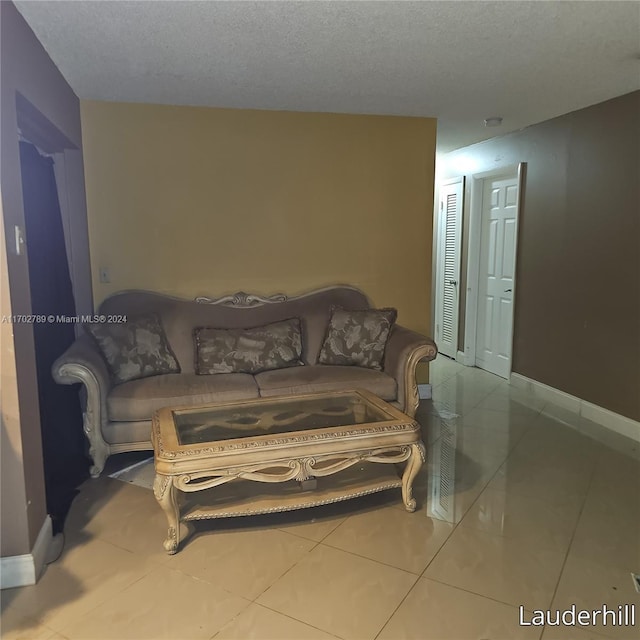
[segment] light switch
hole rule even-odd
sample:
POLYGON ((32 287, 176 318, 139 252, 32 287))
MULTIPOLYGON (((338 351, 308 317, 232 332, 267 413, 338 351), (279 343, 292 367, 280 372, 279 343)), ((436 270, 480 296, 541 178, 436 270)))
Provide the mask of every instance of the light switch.
POLYGON ((101 283, 110 283, 110 271, 108 267, 100 267, 99 272, 99 279, 101 283))
POLYGON ((16 255, 23 255, 23 248, 25 243, 22 228, 17 225, 14 226, 15 238, 15 249, 16 255))

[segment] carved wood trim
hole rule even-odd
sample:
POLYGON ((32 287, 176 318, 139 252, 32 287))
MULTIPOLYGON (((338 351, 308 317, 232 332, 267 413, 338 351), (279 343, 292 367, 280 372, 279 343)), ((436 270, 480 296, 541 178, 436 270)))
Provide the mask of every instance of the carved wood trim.
POLYGON ((154 297, 165 300, 171 300, 179 302, 199 302, 205 304, 219 304, 226 299, 226 301, 223 306, 237 306, 232 303, 234 298, 238 297, 238 301, 242 302, 245 297, 251 299, 251 307, 264 304, 298 300, 302 299, 333 290, 342 289, 354 291, 362 295, 367 300, 367 304, 371 306, 372 302, 365 292, 358 288, 351 285, 337 283, 337 284, 317 288, 294 296, 289 296, 280 293, 269 296, 239 292, 219 297, 198 296, 194 299, 187 298, 157 291, 153 291, 141 289, 125 289, 111 294, 104 299, 100 305, 99 309, 101 310, 107 301, 125 294, 140 294, 154 297), (276 298, 280 296, 284 297, 283 301, 276 298))
MULTIPOLYGON (((411 456, 411 448, 408 444, 400 446, 379 448, 351 453, 338 453, 319 456, 308 456, 277 462, 269 462, 240 467, 199 471, 175 476, 175 486, 183 492, 192 492, 215 487, 239 479, 265 483, 280 483, 295 479, 300 481, 313 477, 322 477, 335 474, 363 461, 368 462, 395 464, 406 461, 411 456)), ((159 478, 166 477, 157 475, 155 488, 157 500, 161 498, 165 487, 159 484, 159 478)))
POLYGON ((264 304, 269 304, 286 302, 288 298, 285 294, 279 293, 268 296, 262 296, 258 294, 251 294, 241 291, 234 294, 227 295, 217 298, 213 298, 205 296, 200 296, 195 298, 195 302, 203 304, 227 306, 241 308, 248 308, 264 304))
POLYGON ((404 376, 404 401, 403 412, 414 419, 419 403, 419 394, 416 379, 416 368, 419 361, 423 359, 430 361, 434 359, 437 354, 437 350, 436 346, 431 344, 421 346, 414 350, 406 360, 404 376))
POLYGON ((239 308, 249 308, 261 305, 279 303, 298 300, 302 299, 336 289, 346 289, 358 292, 366 298, 370 306, 371 302, 367 295, 361 290, 353 286, 341 284, 337 284, 312 290, 295 296, 288 296, 282 293, 278 293, 268 296, 253 293, 239 292, 218 297, 199 296, 195 298, 195 302, 202 304, 218 305, 239 308))
POLYGON ((206 520, 214 518, 226 518, 292 511, 298 509, 337 503, 350 499, 368 495, 392 488, 400 487, 402 483, 399 478, 398 481, 393 483, 388 481, 359 491, 349 492, 319 499, 311 502, 301 502, 299 503, 291 502, 266 508, 253 508, 249 506, 241 511, 231 510, 226 512, 222 510, 217 511, 215 515, 200 512, 194 513, 188 513, 181 517, 181 521, 185 522, 202 520, 206 520))
POLYGON ((172 480, 171 476, 159 475, 157 474, 154 479, 153 489, 155 497, 158 501, 162 500, 169 485, 172 480))
POLYGON ((60 384, 71 384, 79 382, 84 385, 86 392, 86 407, 83 413, 83 430, 89 443, 89 454, 94 464, 90 467, 90 475, 95 478, 99 476, 111 451, 110 445, 103 439, 102 428, 104 420, 104 414, 101 397, 100 385, 93 371, 83 364, 77 363, 65 363, 52 371, 54 379, 60 384))
POLYGON ((163 444, 160 421, 156 416, 153 422, 154 435, 157 449, 156 456, 165 459, 188 459, 193 457, 231 451, 254 450, 261 448, 304 443, 312 443, 342 439, 355 436, 377 435, 383 433, 407 432, 418 431, 415 421, 394 424, 366 425, 358 426, 352 425, 338 428, 334 431, 316 433, 312 429, 295 432, 295 436, 283 434, 269 439, 250 437, 243 439, 223 441, 196 449, 167 450, 163 444))

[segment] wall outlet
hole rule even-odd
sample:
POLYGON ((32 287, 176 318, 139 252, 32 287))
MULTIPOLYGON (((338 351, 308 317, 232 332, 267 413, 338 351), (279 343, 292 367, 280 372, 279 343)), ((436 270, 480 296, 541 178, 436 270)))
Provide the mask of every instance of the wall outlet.
POLYGON ((110 283, 110 271, 108 267, 100 267, 99 272, 99 279, 101 283, 110 283))

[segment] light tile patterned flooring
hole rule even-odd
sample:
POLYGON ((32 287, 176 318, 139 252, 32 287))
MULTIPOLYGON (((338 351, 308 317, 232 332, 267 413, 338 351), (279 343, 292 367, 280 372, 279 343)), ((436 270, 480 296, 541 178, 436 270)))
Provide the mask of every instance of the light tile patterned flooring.
POLYGON ((634 590, 630 572, 640 572, 640 456, 638 444, 591 424, 559 422, 567 414, 485 372, 463 367, 441 356, 431 367, 434 402, 422 402, 418 415, 428 447, 428 459, 415 484, 421 507, 414 515, 403 510, 398 490, 313 510, 266 517, 200 523, 181 551, 171 558, 161 550, 166 524, 152 492, 105 477, 88 482, 74 502, 66 527, 66 545, 62 558, 47 567, 37 586, 2 591, 2 639, 172 639, 261 640, 350 639, 409 640, 640 638, 640 628, 596 627, 587 629, 519 627, 519 609, 565 609, 574 603, 585 610, 633 603, 640 619, 640 595, 634 590))

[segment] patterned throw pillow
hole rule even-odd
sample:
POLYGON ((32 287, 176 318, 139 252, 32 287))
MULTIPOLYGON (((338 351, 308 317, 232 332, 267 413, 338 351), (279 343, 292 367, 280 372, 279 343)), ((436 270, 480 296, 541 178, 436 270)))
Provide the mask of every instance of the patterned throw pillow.
POLYGON ((381 370, 387 341, 392 327, 396 319, 397 311, 391 308, 350 311, 334 308, 331 317, 327 333, 318 360, 320 364, 333 365, 358 366, 377 370, 381 370))
POLYGON ((126 323, 116 324, 91 323, 84 325, 85 330, 93 337, 106 361, 114 384, 118 384, 136 379, 169 373, 179 373, 181 369, 168 343, 158 315, 152 313, 131 318, 126 323))
POLYGON ((250 329, 230 329, 198 328, 194 331, 196 346, 196 373, 200 375, 227 373, 258 373, 262 371, 302 365, 301 357, 302 345, 300 322, 298 318, 294 318, 250 329))

